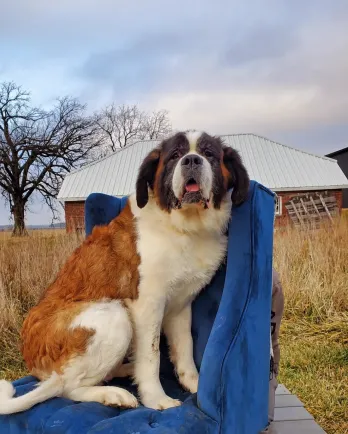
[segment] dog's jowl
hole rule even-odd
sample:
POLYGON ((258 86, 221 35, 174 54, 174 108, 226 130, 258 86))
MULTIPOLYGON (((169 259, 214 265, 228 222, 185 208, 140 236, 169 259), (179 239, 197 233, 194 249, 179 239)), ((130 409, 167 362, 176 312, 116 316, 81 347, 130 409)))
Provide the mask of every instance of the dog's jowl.
POLYGON ((187 132, 176 134, 164 141, 147 155, 139 170, 135 193, 130 196, 124 210, 108 226, 94 228, 93 232, 71 256, 35 307, 30 311, 24 323, 21 335, 23 356, 30 372, 41 380, 39 386, 24 396, 14 398, 14 387, 6 381, 0 381, 0 414, 8 414, 25 410, 42 401, 57 396, 63 396, 78 401, 95 401, 108 405, 127 407, 137 407, 137 398, 122 388, 100 385, 105 378, 129 375, 134 377, 143 405, 156 409, 165 409, 181 403, 166 395, 159 380, 159 337, 162 330, 166 334, 170 349, 170 356, 182 386, 193 393, 198 389, 198 373, 193 360, 191 329, 191 303, 203 287, 209 283, 224 257, 227 244, 226 231, 230 216, 232 202, 239 204, 245 199, 248 191, 249 179, 238 153, 220 140, 205 133, 187 132), (126 365, 121 364, 127 355, 133 361, 126 365))

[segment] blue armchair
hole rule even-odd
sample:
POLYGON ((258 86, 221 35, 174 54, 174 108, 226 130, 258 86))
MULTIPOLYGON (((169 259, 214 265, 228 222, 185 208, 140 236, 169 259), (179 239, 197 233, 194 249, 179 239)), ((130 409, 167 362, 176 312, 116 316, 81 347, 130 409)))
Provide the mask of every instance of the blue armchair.
MULTIPOLYGON (((19 434, 27 433, 54 434, 146 434, 257 434, 268 425, 268 399, 270 364, 270 326, 274 201, 273 193, 258 183, 251 182, 248 201, 233 210, 229 233, 227 262, 221 266, 211 283, 202 292, 194 303, 192 328, 195 361, 200 372, 198 395, 191 395, 181 389, 174 375, 172 366, 168 358, 165 340, 161 341, 161 380, 166 393, 184 401, 182 406, 160 412, 142 407, 132 410, 106 407, 97 403, 77 403, 64 398, 54 398, 22 413, 0 417, 0 433, 19 434)), ((106 224, 120 212, 126 200, 100 194, 91 194, 86 201, 86 233, 90 233, 95 225, 106 224)), ((14 382, 17 395, 25 394, 35 386, 36 379, 30 376, 14 382)), ((136 392, 129 379, 116 379, 111 382, 136 392)))

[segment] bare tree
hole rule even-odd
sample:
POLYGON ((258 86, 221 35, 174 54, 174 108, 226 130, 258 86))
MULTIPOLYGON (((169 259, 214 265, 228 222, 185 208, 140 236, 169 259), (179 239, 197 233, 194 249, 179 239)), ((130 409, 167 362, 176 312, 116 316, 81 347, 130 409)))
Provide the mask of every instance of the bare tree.
POLYGON ((14 221, 13 235, 22 235, 26 233, 25 224, 25 213, 30 199, 34 193, 39 194, 51 209, 55 212, 54 201, 65 174, 88 159, 90 152, 101 142, 97 137, 97 128, 93 120, 85 115, 85 107, 76 100, 68 97, 57 100, 55 106, 48 111, 30 106, 30 94, 14 83, 1 83, 0 88, 0 191, 7 201, 14 221))
POLYGON ((168 116, 168 112, 164 110, 154 112, 150 114, 141 110, 135 105, 123 105, 117 106, 113 104, 106 107, 99 112, 95 114, 95 122, 98 127, 103 144, 103 153, 106 154, 125 147, 136 140, 154 139, 161 138, 168 134, 172 130, 168 116))
POLYGON ((149 114, 145 114, 145 119, 143 125, 143 130, 140 134, 141 139, 144 140, 161 139, 168 135, 171 132, 172 128, 171 124, 169 120, 168 111, 164 110, 158 110, 160 111, 155 111, 149 114))

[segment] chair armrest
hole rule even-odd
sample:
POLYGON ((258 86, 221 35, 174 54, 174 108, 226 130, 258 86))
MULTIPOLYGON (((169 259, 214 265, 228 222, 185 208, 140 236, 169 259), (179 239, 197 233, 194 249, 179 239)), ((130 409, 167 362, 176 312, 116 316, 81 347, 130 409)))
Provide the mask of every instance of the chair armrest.
POLYGON ((268 421, 268 399, 270 364, 270 330, 271 308, 274 201, 274 194, 256 182, 251 182, 249 200, 239 207, 233 210, 229 233, 226 279, 220 305, 204 354, 201 367, 198 394, 198 406, 221 426, 220 433, 256 434, 266 426, 268 421))

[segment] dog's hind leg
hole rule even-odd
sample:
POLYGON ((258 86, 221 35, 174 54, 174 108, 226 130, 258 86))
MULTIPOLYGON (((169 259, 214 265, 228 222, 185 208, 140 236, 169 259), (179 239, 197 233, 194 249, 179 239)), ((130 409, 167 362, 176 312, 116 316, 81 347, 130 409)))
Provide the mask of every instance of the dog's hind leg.
POLYGON ((113 300, 93 303, 76 317, 69 328, 79 328, 92 329, 94 333, 89 342, 85 353, 72 359, 64 369, 64 387, 63 396, 78 401, 95 401, 107 405, 130 407, 137 407, 137 399, 127 391, 121 388, 110 386, 99 386, 100 382, 117 366, 121 364, 131 343, 132 335, 132 325, 126 309, 120 301, 113 300))
MULTIPOLYGON (((132 325, 126 309, 120 301, 112 300, 98 301, 79 306, 75 305, 63 312, 62 316, 52 317, 43 330, 40 339, 33 339, 34 332, 30 328, 30 320, 25 329, 26 345, 26 354, 29 359, 33 349, 30 345, 32 341, 36 345, 35 350, 42 356, 37 359, 38 368, 34 366, 41 380, 37 388, 22 396, 15 397, 15 390, 11 383, 4 380, 0 380, 0 414, 10 414, 26 410, 39 403, 53 397, 62 396, 81 401, 95 401, 108 405, 114 405, 134 408, 137 404, 136 398, 124 389, 108 386, 103 387, 98 385, 115 366, 121 365, 131 343, 132 335, 132 325), (80 311, 69 324, 69 319, 76 310, 80 311)), ((35 317, 32 313, 31 323, 35 322, 35 317)))

